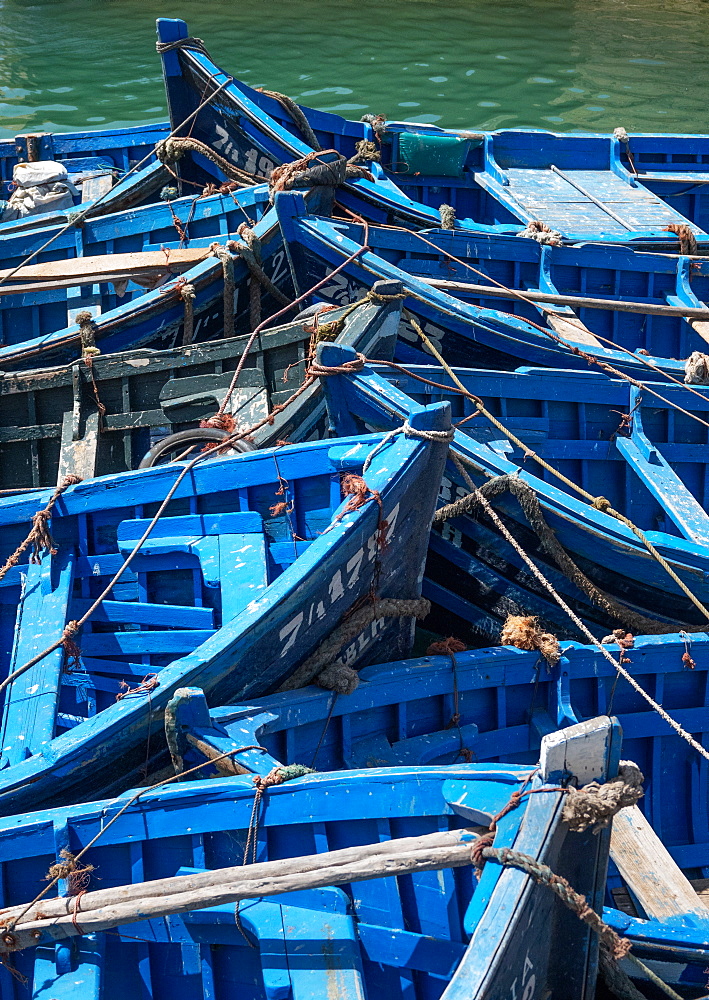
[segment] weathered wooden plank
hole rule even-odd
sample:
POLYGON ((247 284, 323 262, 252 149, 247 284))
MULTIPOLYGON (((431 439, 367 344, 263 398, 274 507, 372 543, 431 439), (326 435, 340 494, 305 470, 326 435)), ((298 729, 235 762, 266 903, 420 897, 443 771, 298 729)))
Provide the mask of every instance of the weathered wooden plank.
POLYGON ((178 274, 207 258, 211 252, 208 248, 186 248, 161 251, 139 252, 79 257, 66 260, 50 261, 35 265, 27 265, 15 273, 13 269, 0 270, 0 280, 12 279, 12 284, 0 285, 0 294, 5 295, 23 292, 40 291, 45 288, 56 288, 126 279, 141 280, 159 279, 163 275, 178 274))
MULTIPOLYGON (((32 931, 46 931, 55 939, 105 929, 134 921, 246 899, 356 882, 414 871, 428 871, 470 865, 470 849, 478 834, 478 829, 464 829, 397 839, 311 855, 207 871, 89 892, 82 896, 82 923, 79 929, 72 917, 73 900, 69 897, 46 899, 30 910, 14 930, 16 942, 12 949, 37 943, 32 931), (38 911, 42 913, 42 919, 35 918, 38 911)), ((3 910, 4 921, 19 917, 24 907, 3 910)), ((8 944, 0 941, 0 951, 8 950, 8 944)))
POLYGON ((689 913, 697 913, 706 916, 706 908, 697 895, 691 884, 678 867, 672 857, 637 806, 623 808, 613 819, 611 838, 611 856, 622 877, 648 917, 660 920, 689 913))

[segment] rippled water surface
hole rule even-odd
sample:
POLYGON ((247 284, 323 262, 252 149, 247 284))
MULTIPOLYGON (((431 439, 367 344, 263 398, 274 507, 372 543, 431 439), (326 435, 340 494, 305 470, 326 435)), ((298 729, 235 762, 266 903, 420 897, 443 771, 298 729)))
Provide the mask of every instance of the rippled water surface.
POLYGON ((621 124, 631 131, 709 131, 707 100, 709 92, 709 1, 705 0, 385 0, 180 0, 172 3, 148 0, 0 0, 0 134, 11 135, 24 131, 84 129, 144 122, 166 117, 162 81, 154 44, 154 19, 158 16, 185 17, 192 34, 203 38, 216 62, 246 82, 287 92, 303 103, 357 118, 366 111, 456 127, 536 126, 562 131, 574 129, 607 130, 621 124))

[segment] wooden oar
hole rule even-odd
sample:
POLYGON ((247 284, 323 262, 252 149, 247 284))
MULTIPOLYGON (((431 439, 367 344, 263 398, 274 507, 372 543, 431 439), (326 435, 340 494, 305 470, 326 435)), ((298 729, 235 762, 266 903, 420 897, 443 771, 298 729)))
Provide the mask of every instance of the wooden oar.
POLYGON ((0 284, 0 295, 14 294, 81 285, 117 281, 136 280, 140 283, 183 272, 211 255, 209 248, 193 248, 100 255, 48 262, 36 265, 29 265, 13 274, 14 269, 0 270, 0 282, 12 275, 12 283, 0 284))

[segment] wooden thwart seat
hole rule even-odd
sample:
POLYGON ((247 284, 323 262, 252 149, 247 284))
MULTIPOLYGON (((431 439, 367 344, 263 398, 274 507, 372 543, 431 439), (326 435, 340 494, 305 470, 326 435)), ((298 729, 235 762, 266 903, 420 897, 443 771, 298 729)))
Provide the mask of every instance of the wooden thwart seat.
POLYGON ((641 907, 647 917, 661 920, 693 913, 708 917, 709 911, 640 810, 638 806, 630 806, 623 809, 614 817, 611 836, 611 856, 631 894, 641 907))

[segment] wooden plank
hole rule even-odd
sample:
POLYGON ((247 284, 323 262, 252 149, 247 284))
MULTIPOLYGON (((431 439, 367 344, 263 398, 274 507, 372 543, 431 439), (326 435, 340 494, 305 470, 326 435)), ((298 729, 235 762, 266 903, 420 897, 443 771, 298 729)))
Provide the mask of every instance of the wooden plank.
MULTIPOLYGON (((138 920, 221 905, 238 900, 315 889, 418 871, 430 871, 470 865, 470 847, 477 837, 477 830, 462 829, 393 840, 304 856, 225 868, 88 892, 82 898, 82 925, 78 927, 74 917, 72 897, 45 899, 34 908, 18 907, 3 912, 4 919, 24 917, 15 927, 16 940, 11 949, 39 943, 33 931, 48 931, 51 938, 57 940, 83 932, 87 934, 138 920)), ((8 943, 0 941, 0 951, 8 951, 8 943)))
POLYGON ((88 414, 85 420, 84 436, 76 439, 73 437, 74 413, 70 409, 63 414, 60 456, 57 479, 57 484, 61 483, 66 475, 73 474, 79 476, 82 480, 91 478, 95 476, 99 429, 99 412, 95 411, 88 414))
POLYGON ((611 856, 625 882, 649 918, 661 919, 695 913, 706 916, 706 907, 698 898, 694 888, 678 867, 672 857, 637 806, 623 808, 614 818, 611 835, 611 856))
POLYGON ((0 270, 0 280, 13 279, 13 284, 0 285, 0 295, 15 294, 19 292, 40 291, 48 287, 54 288, 126 279, 159 279, 162 275, 178 274, 210 256, 211 251, 207 248, 185 248, 160 251, 136 252, 79 257, 66 260, 50 261, 41 264, 24 266, 21 270, 9 269, 0 270))

